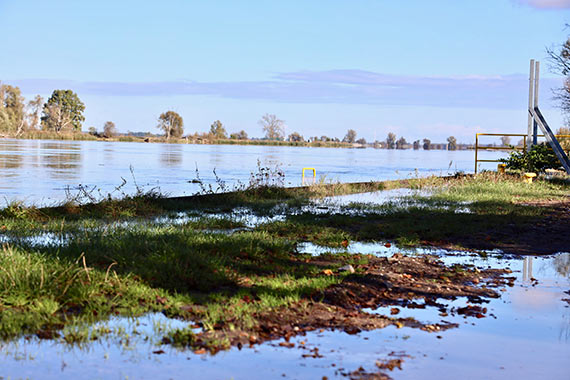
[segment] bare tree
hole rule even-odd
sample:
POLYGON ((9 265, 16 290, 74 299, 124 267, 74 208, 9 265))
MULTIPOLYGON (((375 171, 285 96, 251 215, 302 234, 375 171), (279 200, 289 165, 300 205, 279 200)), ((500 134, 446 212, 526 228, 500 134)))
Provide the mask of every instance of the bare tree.
POLYGON ((115 124, 111 121, 107 121, 104 125, 103 134, 104 137, 110 138, 116 135, 117 131, 116 130, 115 124))
MULTIPOLYGON (((555 97, 560 103, 560 105, 564 113, 570 114, 570 36, 561 46, 552 47, 546 49, 549 59, 551 69, 556 73, 565 76, 563 86, 554 90, 555 97)), ((567 23, 566 28, 570 27, 567 23)))
POLYGON ((264 114, 258 122, 262 127, 263 132, 264 132, 267 139, 272 140, 283 140, 285 133, 285 122, 279 119, 273 114, 264 114))
POLYGON ((386 143, 387 149, 394 149, 395 147, 396 140, 396 136, 394 133, 390 132, 387 137, 386 139, 386 143))
POLYGON ((72 130, 73 126, 73 118, 71 114, 63 109, 60 105, 53 103, 55 104, 45 104, 43 108, 44 117, 43 118, 46 122, 46 128, 55 130, 54 131, 58 134, 67 130, 72 130))
POLYGON ((27 105, 27 117, 28 121, 27 121, 29 129, 39 129, 40 127, 41 113, 44 101, 44 100, 40 95, 36 95, 34 99, 29 101, 27 105))
POLYGON ((162 129, 165 133, 167 141, 171 136, 178 138, 182 136, 183 132, 183 118, 177 113, 173 111, 168 111, 161 114, 158 119, 159 125, 158 123, 157 128, 162 129))
POLYGON ((511 138, 508 136, 503 136, 500 138, 502 146, 509 146, 511 141, 511 138))
POLYGON ((346 134, 343 140, 343 142, 352 143, 354 143, 356 139, 357 134, 355 130, 351 129, 349 129, 346 134))

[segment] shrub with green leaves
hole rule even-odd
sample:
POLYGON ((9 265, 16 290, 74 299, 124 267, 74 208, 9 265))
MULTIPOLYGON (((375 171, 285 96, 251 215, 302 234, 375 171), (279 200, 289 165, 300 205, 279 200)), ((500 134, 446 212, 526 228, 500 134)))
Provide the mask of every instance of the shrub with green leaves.
POLYGON ((544 143, 543 143, 532 146, 528 152, 524 151, 515 151, 511 152, 508 158, 499 160, 504 163, 505 163, 508 169, 515 170, 519 170, 531 172, 543 172, 547 169, 557 169, 561 166, 558 158, 550 147, 544 143))

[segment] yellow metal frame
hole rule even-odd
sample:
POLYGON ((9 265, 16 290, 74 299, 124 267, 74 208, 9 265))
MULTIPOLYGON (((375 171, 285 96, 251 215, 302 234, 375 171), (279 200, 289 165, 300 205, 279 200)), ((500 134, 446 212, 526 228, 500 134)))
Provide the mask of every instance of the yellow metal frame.
MULTIPOLYGON (((476 133, 475 146, 475 168, 474 172, 477 173, 477 167, 479 162, 501 162, 498 160, 486 160, 478 159, 478 151, 481 150, 521 150, 526 151, 526 141, 528 136, 525 134, 508 134, 486 133, 476 133), (523 147, 499 147, 495 146, 487 147, 479 147, 479 136, 486 136, 509 137, 523 137, 523 147)), ((570 135, 554 135, 558 138, 561 137, 569 139, 570 135)), ((544 135, 537 135, 537 137, 544 137, 544 135)))
POLYGON ((316 179, 316 169, 314 168, 308 167, 306 167, 302 169, 302 178, 304 181, 305 175, 305 171, 307 170, 311 170, 313 173, 313 178, 316 179))

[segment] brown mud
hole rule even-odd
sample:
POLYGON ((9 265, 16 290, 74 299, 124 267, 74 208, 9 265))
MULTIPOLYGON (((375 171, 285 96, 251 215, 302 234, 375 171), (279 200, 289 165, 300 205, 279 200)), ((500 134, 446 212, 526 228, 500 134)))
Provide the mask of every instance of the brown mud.
MULTIPOLYGON (((448 310, 437 300, 467 297, 471 304, 485 303, 487 298, 497 298, 501 295, 495 288, 512 285, 515 277, 509 277, 510 270, 487 269, 482 270, 466 265, 447 266, 433 256, 412 257, 396 254, 389 258, 380 258, 369 256, 367 264, 355 265, 356 273, 346 276, 342 282, 289 306, 276 309, 254 315, 255 325, 248 329, 235 328, 241 321, 229 319, 209 330, 198 333, 189 340, 176 342, 167 337, 163 342, 190 346, 197 353, 215 352, 234 346, 240 348, 283 338, 285 347, 294 347, 293 343, 288 343, 290 338, 310 331, 321 330, 341 330, 348 334, 355 334, 361 331, 379 329, 389 326, 417 328, 429 332, 439 332, 459 326, 454 323, 440 323, 432 324, 422 323, 412 318, 398 318, 399 307, 421 308, 434 307, 439 309, 442 316, 452 313, 462 314, 466 317, 484 318, 487 309, 477 305, 469 305, 464 308, 448 310), (367 312, 363 309, 372 309, 393 304, 391 315, 382 315, 367 312)), ((326 267, 333 263, 317 257, 314 264, 326 267)), ((339 274, 330 270, 331 275, 339 274)))

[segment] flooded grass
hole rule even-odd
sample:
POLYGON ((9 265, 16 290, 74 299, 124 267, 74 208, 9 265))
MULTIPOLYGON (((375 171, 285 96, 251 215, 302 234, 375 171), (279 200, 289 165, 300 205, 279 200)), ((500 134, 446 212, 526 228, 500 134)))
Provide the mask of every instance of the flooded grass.
MULTIPOLYGON (((485 174, 475 177, 417 179, 406 183, 339 185, 317 185, 302 189, 263 188, 225 194, 208 194, 201 197, 166 199, 154 194, 92 204, 42 208, 12 204, 0 211, 0 338, 5 341, 45 339, 69 345, 90 345, 107 339, 115 345, 133 342, 133 334, 106 323, 116 317, 133 318, 158 313, 179 324, 160 325, 153 332, 135 333, 138 341, 153 341, 150 357, 171 347, 212 354, 235 347, 263 347, 285 336, 284 348, 309 346, 301 343, 304 336, 319 336, 333 330, 369 336, 365 331, 389 327, 417 329, 440 334, 462 324, 463 318, 501 318, 486 303, 503 295, 514 285, 511 273, 522 261, 507 254, 560 252, 567 248, 569 184, 540 181, 529 187, 518 178, 485 174), (406 185, 414 189, 394 190, 378 195, 370 190, 396 188, 406 185)), ((368 365, 363 371, 384 372, 412 359, 385 354, 376 367, 368 365)), ((357 377, 360 365, 320 372, 334 376, 357 377)), ((569 268, 566 255, 552 257, 560 268, 569 268)), ((317 360, 324 351, 308 347, 303 352, 317 360)))

